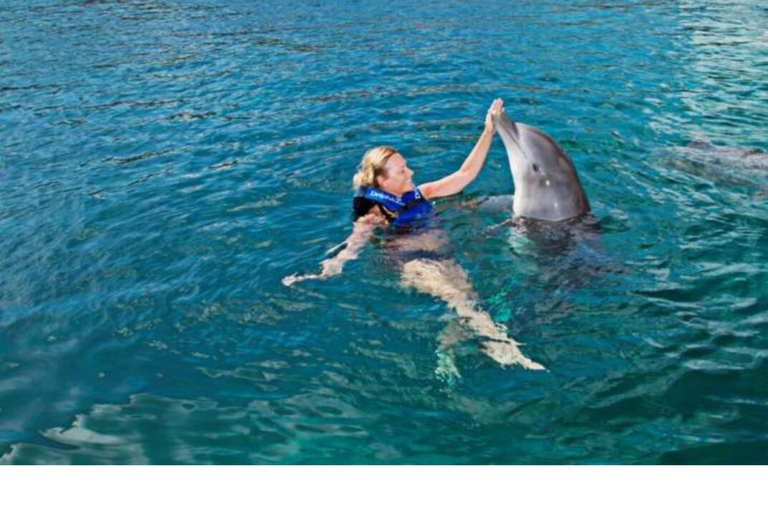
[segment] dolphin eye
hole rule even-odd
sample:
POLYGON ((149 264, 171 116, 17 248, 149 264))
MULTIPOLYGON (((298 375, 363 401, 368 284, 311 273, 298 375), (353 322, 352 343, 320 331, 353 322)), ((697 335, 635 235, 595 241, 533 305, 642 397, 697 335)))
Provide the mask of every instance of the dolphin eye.
POLYGON ((538 172, 540 169, 538 164, 537 163, 533 163, 532 168, 535 172, 538 172))

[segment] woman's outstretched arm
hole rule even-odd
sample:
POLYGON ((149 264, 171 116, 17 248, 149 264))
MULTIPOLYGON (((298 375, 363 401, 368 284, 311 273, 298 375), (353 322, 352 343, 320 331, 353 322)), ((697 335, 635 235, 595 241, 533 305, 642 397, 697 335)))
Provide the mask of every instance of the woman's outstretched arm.
POLYGON ((502 100, 496 99, 490 107, 486 116, 484 130, 473 149, 461 167, 458 171, 437 181, 424 184, 419 187, 425 198, 430 199, 452 195, 460 192, 477 177, 483 165, 491 145, 495 129, 491 113, 501 110, 503 104, 502 100))
POLYGON ((342 245, 345 245, 344 249, 334 256, 325 260, 321 263, 322 271, 318 274, 314 274, 298 275, 294 274, 283 278, 282 283, 287 286, 290 286, 297 282, 314 279, 324 279, 341 273, 346 262, 357 258, 360 251, 368 241, 376 228, 380 223, 380 219, 374 214, 369 214, 360 218, 354 223, 352 232, 342 245))

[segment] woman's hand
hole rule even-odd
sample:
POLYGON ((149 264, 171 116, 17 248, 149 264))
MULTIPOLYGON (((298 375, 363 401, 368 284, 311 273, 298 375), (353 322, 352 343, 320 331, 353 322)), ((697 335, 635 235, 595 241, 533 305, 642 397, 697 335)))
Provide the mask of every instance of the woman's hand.
POLYGON ((323 280, 341 273, 343 266, 343 262, 333 259, 324 260, 321 265, 323 270, 320 274, 293 275, 287 276, 282 279, 282 284, 286 286, 291 286, 296 283, 302 281, 319 279, 323 280))
POLYGON ((495 132, 495 127, 493 121, 493 114, 500 112, 503 107, 503 101, 500 99, 496 99, 492 104, 488 110, 485 120, 485 130, 493 135, 495 132))
POLYGON ((287 276, 282 279, 282 284, 289 287, 298 282, 315 279, 321 279, 323 278, 322 274, 313 274, 301 275, 294 274, 287 276))

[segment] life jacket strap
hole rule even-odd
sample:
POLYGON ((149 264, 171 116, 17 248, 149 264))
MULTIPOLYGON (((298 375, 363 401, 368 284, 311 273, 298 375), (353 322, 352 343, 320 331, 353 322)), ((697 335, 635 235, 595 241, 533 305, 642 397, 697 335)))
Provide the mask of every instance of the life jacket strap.
POLYGON ((383 190, 365 186, 359 186, 355 194, 355 197, 363 198, 369 201, 376 203, 381 213, 387 218, 388 222, 393 223, 397 220, 400 215, 408 211, 422 203, 429 203, 424 199, 417 187, 413 192, 414 197, 405 203, 401 198, 383 190))

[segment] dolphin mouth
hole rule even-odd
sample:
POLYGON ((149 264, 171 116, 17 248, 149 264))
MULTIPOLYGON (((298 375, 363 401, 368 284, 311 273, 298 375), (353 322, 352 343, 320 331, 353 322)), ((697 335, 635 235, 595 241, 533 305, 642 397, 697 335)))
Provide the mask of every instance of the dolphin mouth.
POLYGON ((519 139, 519 133, 515 124, 509 117, 504 109, 493 114, 493 121, 498 131, 506 133, 512 139, 516 141, 519 139))
POLYGON ((520 135, 515 122, 511 120, 503 108, 500 112, 494 113, 493 117, 494 125, 502 137, 502 139, 505 143, 508 141, 512 144, 533 164, 534 170, 538 171, 538 165, 533 161, 528 153, 523 147, 520 140, 520 135))

